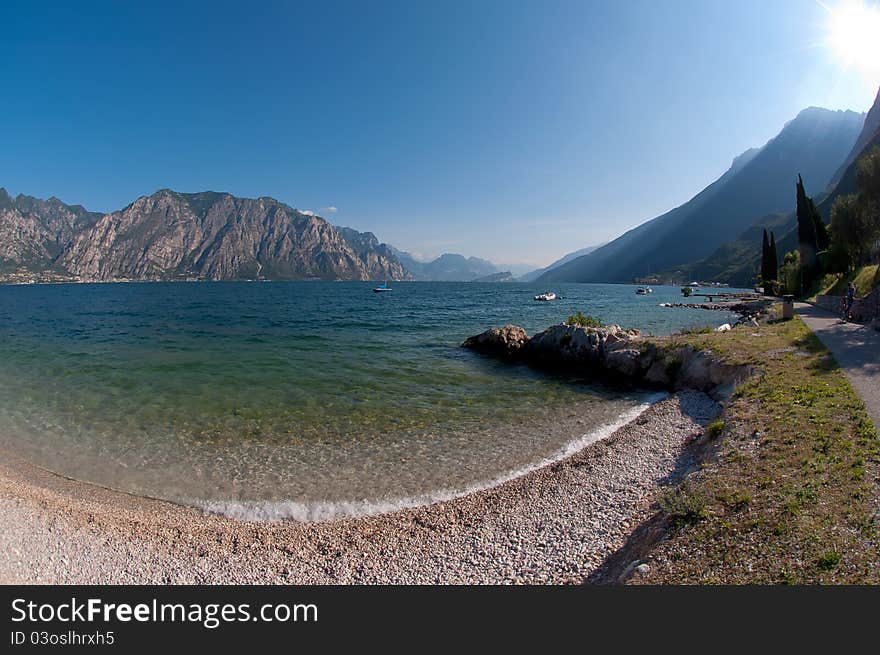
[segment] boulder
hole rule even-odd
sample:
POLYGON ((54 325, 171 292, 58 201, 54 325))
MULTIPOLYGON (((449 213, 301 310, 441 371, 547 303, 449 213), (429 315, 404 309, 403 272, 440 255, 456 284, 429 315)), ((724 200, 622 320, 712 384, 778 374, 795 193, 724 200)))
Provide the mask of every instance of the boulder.
POLYGON ((528 336, 523 328, 515 325, 507 325, 501 328, 492 328, 478 335, 470 337, 462 343, 462 347, 471 349, 484 354, 509 358, 513 358, 517 356, 526 344, 530 341, 528 336))
POLYGON ((630 348, 624 349, 618 349, 605 353, 604 364, 607 369, 617 373, 626 377, 635 377, 641 372, 641 353, 638 349, 630 348))
POLYGON ((594 329, 561 324, 552 326, 532 337, 523 352, 524 356, 539 364, 572 364, 598 361, 599 357, 598 349, 599 338, 594 329))
POLYGON ((668 373, 666 363, 658 360, 653 362, 647 370, 644 377, 645 381, 653 385, 664 387, 669 387, 672 385, 672 381, 668 373))

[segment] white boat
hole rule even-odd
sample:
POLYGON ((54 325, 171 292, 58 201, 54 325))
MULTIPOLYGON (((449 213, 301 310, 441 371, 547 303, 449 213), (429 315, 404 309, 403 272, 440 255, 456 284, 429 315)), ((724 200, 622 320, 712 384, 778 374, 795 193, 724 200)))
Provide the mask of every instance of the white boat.
POLYGON ((382 285, 373 289, 373 291, 377 293, 384 292, 388 292, 392 291, 392 288, 387 286, 387 279, 382 285))
POLYGON ((537 301, 554 301, 557 297, 555 293, 550 291, 547 291, 542 294, 537 295, 533 298, 537 301))
POLYGON ((639 295, 645 295, 653 293, 653 289, 649 287, 640 287, 636 289, 635 293, 639 295))

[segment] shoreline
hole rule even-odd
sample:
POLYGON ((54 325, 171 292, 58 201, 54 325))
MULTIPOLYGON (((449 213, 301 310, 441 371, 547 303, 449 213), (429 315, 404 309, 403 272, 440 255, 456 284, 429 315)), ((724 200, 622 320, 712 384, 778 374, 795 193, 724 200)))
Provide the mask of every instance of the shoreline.
POLYGON ((0 583, 221 584, 239 583, 294 584, 580 583, 623 545, 634 529, 653 514, 652 504, 662 486, 676 481, 694 464, 692 443, 703 434, 703 426, 716 416, 721 407, 702 392, 683 391, 658 402, 609 435, 567 456, 492 487, 433 504, 371 516, 312 523, 290 521, 244 522, 163 501, 130 495, 62 477, 5 455, 0 458, 0 518, 6 529, 0 535, 0 583))

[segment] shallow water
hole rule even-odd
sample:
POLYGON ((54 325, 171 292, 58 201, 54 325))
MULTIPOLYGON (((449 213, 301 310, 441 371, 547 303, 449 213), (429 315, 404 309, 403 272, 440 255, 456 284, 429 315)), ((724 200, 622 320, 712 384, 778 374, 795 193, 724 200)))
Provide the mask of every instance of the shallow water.
POLYGON ((520 284, 395 283, 392 293, 374 294, 369 283, 145 283, 0 287, 0 446, 59 473, 134 493, 202 506, 242 517, 326 518, 342 514, 361 514, 445 498, 505 479, 599 436, 639 410, 650 398, 645 394, 615 390, 486 359, 458 347, 463 339, 488 327, 513 322, 534 333, 578 310, 612 322, 664 334, 687 325, 723 323, 729 317, 719 312, 657 307, 658 303, 681 301, 679 289, 659 287, 652 296, 636 296, 628 285, 562 285, 553 289, 564 297, 551 304, 531 300, 542 288, 520 284))

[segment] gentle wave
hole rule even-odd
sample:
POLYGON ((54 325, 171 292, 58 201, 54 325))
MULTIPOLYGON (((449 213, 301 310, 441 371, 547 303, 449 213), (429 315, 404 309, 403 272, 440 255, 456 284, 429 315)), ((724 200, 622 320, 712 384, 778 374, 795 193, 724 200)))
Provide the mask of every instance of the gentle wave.
POLYGON ((275 501, 207 501, 202 500, 184 501, 188 505, 196 507, 205 511, 241 521, 258 522, 289 520, 304 522, 323 522, 347 518, 356 518, 379 515, 448 501, 498 486, 504 483, 565 459, 591 444, 605 439, 622 427, 634 420, 654 404, 667 397, 669 393, 659 392, 648 397, 647 401, 623 413, 614 421, 600 426, 573 440, 550 456, 478 484, 471 485, 459 490, 441 490, 404 498, 372 501, 300 502, 291 500, 275 501))

